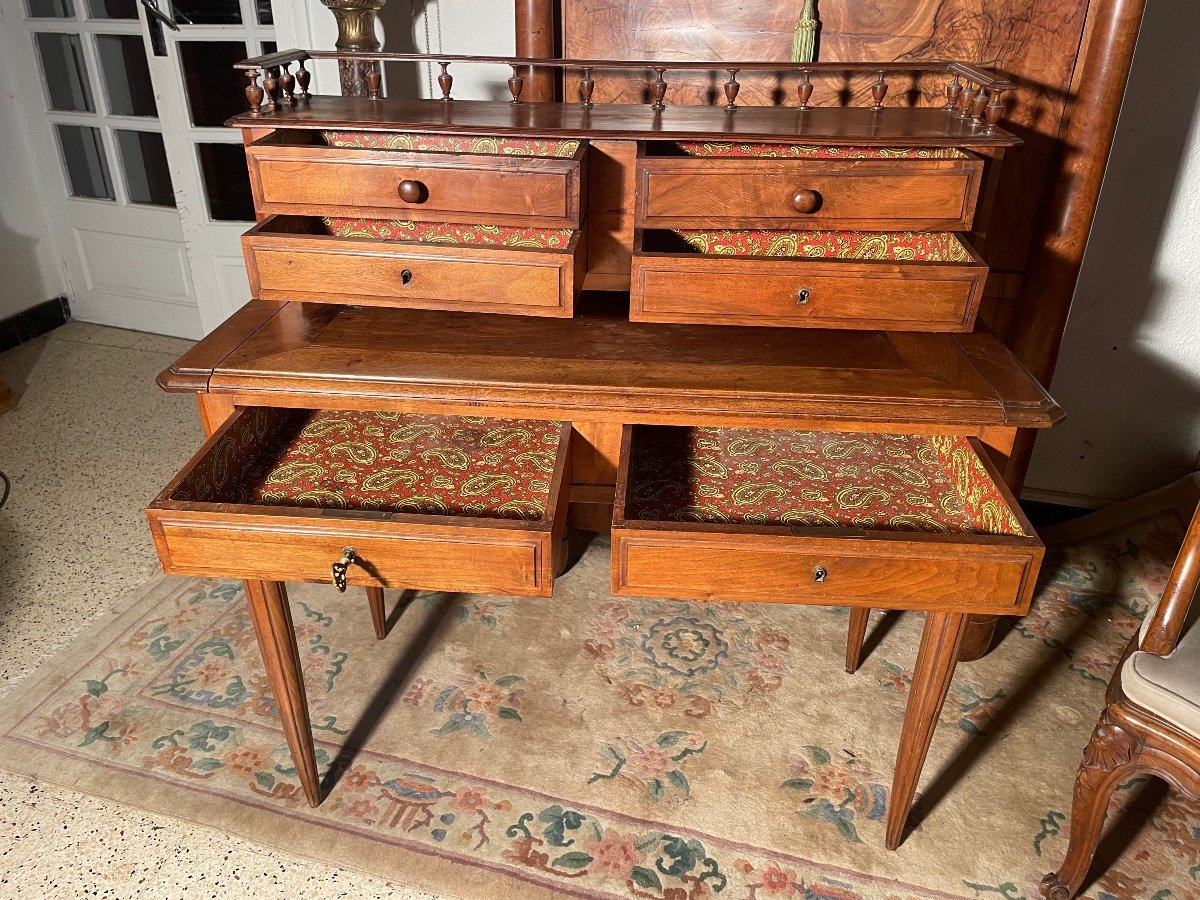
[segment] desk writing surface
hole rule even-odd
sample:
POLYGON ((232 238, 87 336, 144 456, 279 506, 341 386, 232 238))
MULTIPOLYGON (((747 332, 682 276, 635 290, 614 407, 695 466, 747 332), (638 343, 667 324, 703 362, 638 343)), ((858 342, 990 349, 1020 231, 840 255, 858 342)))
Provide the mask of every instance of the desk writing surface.
POLYGON ((160 377, 166 389, 232 393, 249 402, 387 407, 406 400, 482 410, 490 406, 585 420, 648 422, 788 423, 818 419, 920 425, 1046 427, 1061 419, 1061 410, 999 342, 990 335, 782 329, 631 323, 618 312, 593 311, 572 319, 540 319, 484 314, 252 301, 160 377))

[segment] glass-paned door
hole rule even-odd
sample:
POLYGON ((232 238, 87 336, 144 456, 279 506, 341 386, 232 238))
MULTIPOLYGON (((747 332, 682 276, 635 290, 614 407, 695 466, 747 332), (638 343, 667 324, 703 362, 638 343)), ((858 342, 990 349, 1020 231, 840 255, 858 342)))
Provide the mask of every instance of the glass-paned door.
POLYGON ((222 126, 226 119, 246 109, 245 80, 232 66, 239 61, 276 50, 272 10, 269 0, 159 0, 160 8, 169 9, 179 29, 162 31, 162 52, 149 58, 156 93, 164 100, 162 114, 179 207, 197 292, 202 329, 209 332, 250 298, 239 237, 255 221, 241 132, 222 126))
POLYGON ((69 277, 73 315, 88 321, 181 336, 198 336, 200 319, 168 155, 162 104, 151 79, 144 28, 137 0, 2 0, 4 51, 12 61, 50 227, 69 277))

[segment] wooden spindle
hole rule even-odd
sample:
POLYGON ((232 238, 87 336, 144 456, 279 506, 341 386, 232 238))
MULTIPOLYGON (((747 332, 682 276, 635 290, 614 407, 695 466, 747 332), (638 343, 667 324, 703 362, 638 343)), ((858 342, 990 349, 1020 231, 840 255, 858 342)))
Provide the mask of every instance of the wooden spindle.
POLYGON ((665 107, 665 96, 667 88, 667 84, 664 78, 665 67, 651 67, 656 74, 656 78, 651 87, 653 101, 651 105, 654 110, 663 110, 665 107))
POLYGON ((595 86, 595 82, 592 76, 592 67, 584 67, 582 70, 582 76, 580 82, 580 102, 583 107, 588 108, 593 106, 592 98, 595 86))
POLYGON ((953 112, 955 109, 963 88, 960 78, 956 73, 953 79, 946 87, 946 92, 947 102, 944 108, 946 112, 953 112))
POLYGON ((271 110, 277 112, 280 110, 281 106, 278 94, 279 88, 278 67, 265 68, 265 76, 263 82, 263 87, 271 110))
POLYGON ((261 72, 257 69, 247 69, 246 74, 249 83, 245 89, 245 94, 248 102, 250 116, 262 116, 262 104, 264 97, 264 89, 257 83, 261 72))
POLYGON ((724 92, 727 100, 726 109, 733 110, 737 108, 736 99, 740 91, 740 84, 737 80, 738 69, 729 69, 729 79, 724 86, 724 92))
POLYGON ((876 80, 871 87, 871 91, 874 103, 871 109, 875 111, 879 111, 883 109, 883 102, 888 92, 888 84, 885 78, 885 73, 880 71, 876 80))
POLYGON ((800 110, 807 110, 811 108, 809 102, 812 96, 814 87, 810 79, 810 75, 808 70, 803 70, 801 74, 801 80, 797 88, 800 110))
POLYGON ((985 120, 988 132, 992 132, 1003 117, 1005 112, 1005 104, 1003 100, 1005 89, 993 89, 989 91, 989 99, 985 111, 985 120))
POLYGON ((283 98, 283 103, 289 107, 293 107, 296 102, 294 91, 295 87, 295 79, 290 70, 290 64, 285 64, 282 69, 280 77, 280 82, 283 98))
POLYGON ((971 120, 972 125, 978 127, 984 125, 984 113, 989 100, 988 95, 981 89, 973 100, 970 110, 971 120))
POLYGON ((448 71, 449 62, 438 61, 442 73, 438 75, 437 80, 442 93, 442 102, 448 102, 452 101, 451 92, 453 82, 453 78, 448 71))
POLYGON ((311 73, 306 69, 304 60, 298 61, 298 70, 295 77, 298 88, 296 95, 298 100, 308 101, 311 96, 308 89, 311 81, 311 73))
POLYGON ((959 118, 965 119, 970 117, 972 104, 980 91, 975 82, 968 82, 959 99, 958 108, 959 110, 957 114, 959 118))
POLYGON ((377 64, 369 63, 368 67, 364 73, 364 82, 366 87, 368 99, 375 100, 379 100, 381 97, 382 73, 381 69, 377 64))
POLYGON ((515 64, 511 64, 512 75, 507 81, 508 86, 512 97, 512 103, 516 104, 521 102, 520 97, 523 90, 525 80, 521 74, 519 66, 515 64))

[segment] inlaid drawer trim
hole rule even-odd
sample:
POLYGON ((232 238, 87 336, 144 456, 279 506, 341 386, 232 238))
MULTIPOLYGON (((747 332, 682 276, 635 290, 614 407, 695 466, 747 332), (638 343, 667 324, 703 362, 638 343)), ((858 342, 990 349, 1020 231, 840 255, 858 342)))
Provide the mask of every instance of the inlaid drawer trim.
POLYGON ((570 317, 582 283, 587 241, 582 231, 569 231, 566 246, 560 249, 418 240, 385 240, 366 237, 338 237, 317 217, 272 216, 255 226, 241 238, 253 297, 265 300, 319 302, 562 317, 570 317))
POLYGON ((582 141, 570 157, 560 158, 328 147, 319 132, 282 130, 255 141, 246 148, 255 207, 259 213, 409 219, 427 221, 507 223, 541 227, 579 228, 585 203, 586 178, 582 167, 588 145, 582 141))
MULTIPOLYGON (((989 270, 964 237, 948 234, 930 235, 954 247, 953 260, 842 258, 835 256, 740 255, 725 252, 732 242, 718 242, 718 253, 704 253, 687 239, 689 232, 639 230, 635 238, 631 286, 630 316, 633 321, 711 324, 965 332, 972 330, 989 270)), ((803 244, 803 235, 796 235, 790 246, 803 244)), ((748 232, 721 232, 727 236, 748 232)))
MULTIPOLYGON (((381 491, 390 474, 403 486, 404 454, 420 448, 421 432, 437 421, 451 434, 460 425, 468 432, 482 431, 486 452, 511 457, 530 452, 529 440, 520 440, 521 422, 453 417, 407 417, 398 413, 378 413, 380 430, 392 433, 399 456, 367 469, 366 448, 390 437, 346 441, 338 422, 373 415, 252 407, 240 409, 213 435, 146 510, 165 573, 287 581, 330 582, 330 566, 351 546, 360 559, 346 571, 348 583, 356 585, 550 596, 566 520, 570 424, 541 423, 556 436, 552 464, 535 469, 546 482, 536 519, 532 507, 487 513, 486 499, 473 504, 482 511, 407 512, 403 509, 431 509, 428 497, 389 502, 346 498, 327 505, 315 488, 291 499, 270 492, 293 475, 313 478, 295 452, 314 454, 312 460, 344 458, 347 467, 381 474, 381 491)), ((446 477, 471 478, 470 454, 462 451, 468 438, 455 435, 444 447, 431 446, 420 452, 445 463, 446 477)), ((491 461, 486 479, 501 479, 490 488, 504 495, 508 482, 491 461)), ((489 489, 489 483, 463 492, 472 498, 489 489)))
MULTIPOLYGON (((835 517, 826 524, 812 524, 824 514, 798 515, 794 524, 744 518, 739 521, 698 521, 684 517, 644 519, 646 505, 633 500, 632 490, 670 490, 668 484, 646 484, 644 467, 637 459, 640 445, 653 454, 666 432, 685 430, 625 425, 614 509, 612 540, 613 591, 619 595, 675 597, 685 599, 780 602, 914 609, 951 608, 965 612, 1019 614, 1027 610, 1045 549, 979 443, 974 438, 942 437, 954 462, 904 460, 914 482, 932 466, 953 465, 968 468, 967 476, 994 503, 1004 504, 997 533, 907 530, 871 525, 860 527, 835 517)), ((729 493, 740 488, 776 488, 769 473, 738 472, 736 467, 755 462, 753 444, 768 433, 786 446, 790 434, 805 444, 804 433, 745 431, 745 452, 728 450, 728 457, 697 462, 696 477, 709 493, 729 493)), ((813 474, 809 488, 820 493, 830 486, 813 474)), ((889 463, 885 448, 903 444, 880 442, 881 465, 889 463)), ((802 472, 805 459, 799 452, 793 464, 802 472)), ((793 477, 786 488, 795 491, 799 482, 793 477)), ((859 435, 858 440, 871 443, 871 435, 859 435)), ((913 484, 913 497, 922 493, 919 485, 913 484)))

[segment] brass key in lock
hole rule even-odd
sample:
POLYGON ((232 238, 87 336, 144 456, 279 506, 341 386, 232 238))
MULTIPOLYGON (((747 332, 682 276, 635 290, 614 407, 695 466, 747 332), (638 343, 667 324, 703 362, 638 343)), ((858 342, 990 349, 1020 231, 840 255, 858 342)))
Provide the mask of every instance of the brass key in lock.
POLYGON ((343 549, 343 555, 341 559, 333 563, 330 568, 333 583, 339 592, 345 592, 347 585, 347 570, 358 558, 356 551, 353 547, 347 547, 343 549))

